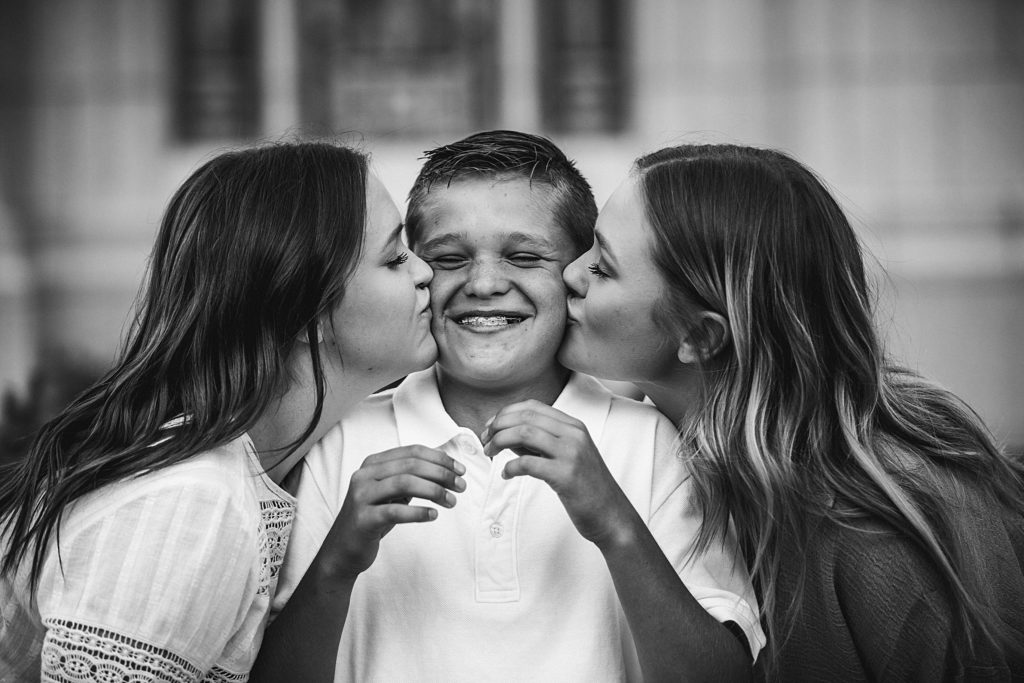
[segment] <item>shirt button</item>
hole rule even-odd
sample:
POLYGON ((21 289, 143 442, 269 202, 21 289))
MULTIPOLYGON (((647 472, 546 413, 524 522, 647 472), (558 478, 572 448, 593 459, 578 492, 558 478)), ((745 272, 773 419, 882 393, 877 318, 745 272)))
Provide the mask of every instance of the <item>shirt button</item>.
POLYGON ((489 529, 490 533, 493 538, 497 539, 502 537, 504 533, 504 529, 502 525, 498 523, 495 523, 490 525, 489 529))
POLYGON ((467 436, 462 436, 457 439, 457 445, 462 452, 469 454, 475 453, 477 449, 473 440, 467 436))

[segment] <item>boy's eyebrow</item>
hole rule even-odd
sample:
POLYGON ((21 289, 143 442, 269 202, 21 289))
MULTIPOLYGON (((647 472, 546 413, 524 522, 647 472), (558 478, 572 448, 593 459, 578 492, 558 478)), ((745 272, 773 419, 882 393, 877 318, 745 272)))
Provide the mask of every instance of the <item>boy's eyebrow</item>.
POLYGON ((435 248, 444 246, 466 240, 468 236, 466 232, 454 232, 443 234, 432 238, 421 243, 419 249, 425 251, 435 248))
POLYGON ((505 235, 506 240, 517 243, 519 245, 532 246, 543 250, 552 251, 556 249, 555 243, 543 237, 535 235, 518 232, 513 232, 505 235))
MULTIPOLYGON (((541 236, 520 232, 512 232, 501 235, 504 241, 521 246, 533 247, 541 250, 552 251, 556 249, 556 243, 541 236)), ((451 244, 467 241, 469 237, 468 231, 461 231, 441 234, 421 243, 419 249, 425 252, 437 248, 447 246, 451 244)))

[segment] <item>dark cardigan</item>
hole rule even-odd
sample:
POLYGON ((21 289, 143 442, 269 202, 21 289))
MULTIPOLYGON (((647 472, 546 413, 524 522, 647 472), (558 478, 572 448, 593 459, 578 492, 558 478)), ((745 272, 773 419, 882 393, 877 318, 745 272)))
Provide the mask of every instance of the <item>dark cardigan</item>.
POLYGON ((788 640, 781 628, 768 626, 769 637, 781 643, 777 668, 766 676, 767 650, 763 651, 757 666, 761 677, 776 681, 1024 681, 1024 511, 1010 511, 970 485, 965 495, 949 494, 960 533, 979 540, 980 551, 971 571, 983 597, 1006 627, 1011 642, 1004 647, 984 646, 968 656, 963 635, 951 620, 949 589, 918 547, 880 521, 866 520, 851 528, 826 519, 815 527, 806 548, 784 543, 783 564, 777 592, 776 610, 781 612, 793 597, 801 566, 807 569, 801 613, 788 640))

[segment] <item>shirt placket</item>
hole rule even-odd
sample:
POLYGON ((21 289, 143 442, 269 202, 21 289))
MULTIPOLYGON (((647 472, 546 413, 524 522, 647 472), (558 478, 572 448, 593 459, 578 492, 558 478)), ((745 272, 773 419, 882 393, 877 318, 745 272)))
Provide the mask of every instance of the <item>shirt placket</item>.
MULTIPOLYGON (((475 599, 479 602, 514 602, 520 600, 520 589, 517 558, 517 528, 520 502, 525 477, 517 477, 508 481, 502 478, 501 473, 505 465, 516 455, 505 449, 484 465, 486 469, 477 473, 485 481, 475 482, 484 486, 486 491, 475 520, 474 557, 475 599)), ((459 450, 472 457, 487 459, 476 436, 462 435, 456 439, 459 450)))

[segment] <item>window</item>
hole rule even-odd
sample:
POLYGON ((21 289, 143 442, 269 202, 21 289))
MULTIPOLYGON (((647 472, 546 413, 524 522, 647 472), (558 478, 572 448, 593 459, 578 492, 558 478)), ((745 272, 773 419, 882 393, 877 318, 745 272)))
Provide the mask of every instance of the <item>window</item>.
POLYGON ((181 141, 191 142, 207 140, 244 138, 258 135, 261 122, 258 47, 258 14, 248 0, 180 0, 174 4, 177 33, 175 47, 174 74, 174 132, 181 141))
POLYGON ((541 0, 539 6, 542 71, 542 121, 546 129, 566 133, 608 133, 621 131, 626 123, 625 51, 626 15, 623 0, 541 0))
POLYGON ((481 0, 299 0, 300 22, 301 116, 306 125, 325 131, 357 131, 375 135, 394 136, 459 132, 493 126, 496 115, 495 3, 481 0))

